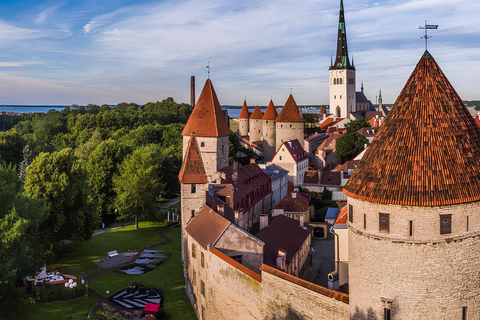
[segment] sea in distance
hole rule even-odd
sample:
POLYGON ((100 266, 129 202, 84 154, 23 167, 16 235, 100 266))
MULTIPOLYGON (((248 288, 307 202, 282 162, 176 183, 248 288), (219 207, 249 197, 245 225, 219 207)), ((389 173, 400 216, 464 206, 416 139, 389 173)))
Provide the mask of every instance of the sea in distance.
MULTIPOLYGON (((30 113, 45 113, 52 109, 58 111, 60 111, 67 107, 72 107, 70 106, 62 106, 54 105, 56 106, 44 105, 0 105, 0 112, 30 113)), ((227 110, 229 117, 238 117, 241 110, 241 106, 222 106, 222 109, 227 110)), ((307 113, 318 113, 321 106, 299 106, 302 112, 307 113)), ((267 106, 259 106, 260 109, 263 113, 266 110, 267 106)), ((254 108, 252 105, 249 109, 250 112, 253 112, 254 108)), ((277 108, 277 112, 280 112, 281 108, 277 108)), ((113 108, 117 105, 109 105, 113 108)))

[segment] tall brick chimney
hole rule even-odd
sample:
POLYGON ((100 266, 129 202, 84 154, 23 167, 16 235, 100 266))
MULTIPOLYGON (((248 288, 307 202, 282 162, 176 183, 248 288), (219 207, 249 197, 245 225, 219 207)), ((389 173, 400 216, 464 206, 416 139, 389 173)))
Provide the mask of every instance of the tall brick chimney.
POLYGON ((195 76, 191 76, 191 101, 190 103, 193 108, 195 105, 195 76))

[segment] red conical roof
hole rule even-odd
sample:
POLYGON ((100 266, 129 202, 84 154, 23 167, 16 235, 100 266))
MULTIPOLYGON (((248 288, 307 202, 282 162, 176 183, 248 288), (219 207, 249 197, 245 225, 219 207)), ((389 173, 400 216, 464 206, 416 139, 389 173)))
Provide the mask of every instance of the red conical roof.
POLYGON ((184 159, 179 174, 179 179, 180 183, 194 184, 199 183, 206 183, 208 182, 203 161, 201 157, 199 146, 194 134, 192 134, 188 144, 184 159))
POLYGON ((192 113, 183 131, 182 135, 189 136, 193 133, 198 137, 223 137, 229 135, 229 128, 210 79, 208 78, 200 95, 192 113))
POLYGON ((258 105, 257 105, 252 114, 250 117, 250 119, 261 119, 263 118, 263 114, 260 109, 258 105))
POLYGON ((321 114, 326 114, 326 110, 324 105, 322 105, 319 112, 321 114))
POLYGON ((303 118, 301 116, 300 111, 291 93, 280 113, 276 119, 276 122, 304 122, 303 118))
POLYGON ((247 105, 246 100, 244 100, 243 105, 241 111, 239 115, 239 119, 247 119, 249 118, 249 114, 247 105))
POLYGON ((380 129, 344 189, 348 196, 370 202, 414 206, 438 206, 480 201, 480 132, 462 101, 431 55, 426 51, 413 72, 380 129))
POLYGON ((262 119, 265 120, 276 120, 276 119, 278 115, 275 107, 272 100, 270 100, 269 104, 262 119))

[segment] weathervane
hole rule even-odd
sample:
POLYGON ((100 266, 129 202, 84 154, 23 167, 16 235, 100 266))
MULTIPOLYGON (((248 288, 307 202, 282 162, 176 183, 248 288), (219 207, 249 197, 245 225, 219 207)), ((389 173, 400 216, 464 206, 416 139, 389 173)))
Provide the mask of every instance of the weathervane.
POLYGON ((208 63, 206 67, 207 68, 208 78, 209 80, 210 72, 210 63, 208 60, 208 63))
POLYGON ((425 19, 425 24, 424 26, 420 26, 419 29, 424 29, 425 31, 425 35, 420 38, 425 39, 425 48, 427 51, 427 42, 430 37, 431 39, 431 36, 428 36, 427 31, 429 29, 438 29, 439 25, 427 25, 427 21, 425 19))

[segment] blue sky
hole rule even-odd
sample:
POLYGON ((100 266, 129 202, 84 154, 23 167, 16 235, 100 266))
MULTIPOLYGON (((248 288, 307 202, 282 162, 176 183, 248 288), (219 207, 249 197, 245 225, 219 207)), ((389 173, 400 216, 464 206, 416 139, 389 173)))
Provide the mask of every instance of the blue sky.
MULTIPOLYGON (((298 104, 328 104, 328 70, 331 55, 335 55, 339 1, 311 0, 184 0, 162 1, 95 0, 65 1, 0 1, 0 104, 113 104, 124 101, 142 103, 161 100, 169 96, 180 102, 189 102, 190 75, 195 75, 197 80, 197 97, 207 76, 206 65, 210 61, 212 79, 221 103, 240 105, 246 96, 249 105, 267 105, 271 96, 278 107, 284 104, 292 86, 298 104)), ((386 103, 393 103, 424 51, 423 32, 417 28, 425 22, 440 25, 439 29, 431 32, 429 50, 463 99, 480 99, 480 25, 477 21, 480 10, 480 2, 476 0, 406 0, 362 1, 344 0, 349 53, 353 55, 357 71, 357 89, 363 79, 367 96, 374 102, 380 87, 386 103)))

